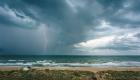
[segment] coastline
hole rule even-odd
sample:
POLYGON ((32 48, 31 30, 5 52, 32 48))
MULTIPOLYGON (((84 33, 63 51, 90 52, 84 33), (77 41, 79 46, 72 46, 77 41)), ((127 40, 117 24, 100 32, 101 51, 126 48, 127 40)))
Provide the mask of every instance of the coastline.
MULTIPOLYGON (((44 68, 45 69, 55 70, 56 69, 56 70, 79 70, 79 71, 90 71, 90 72, 108 71, 108 70, 112 70, 112 71, 140 71, 140 67, 50 67, 50 68, 44 68)), ((40 69, 38 68, 38 69, 40 69)), ((43 69, 43 68, 42 69, 43 69)))
MULTIPOLYGON (((31 69, 43 70, 47 69, 52 70, 71 70, 76 71, 74 70, 83 71, 97 72, 100 71, 106 71, 110 70, 115 71, 140 71, 140 67, 32 67, 31 69)), ((0 71, 4 71, 17 70, 23 69, 25 67, 19 66, 0 66, 0 71)))

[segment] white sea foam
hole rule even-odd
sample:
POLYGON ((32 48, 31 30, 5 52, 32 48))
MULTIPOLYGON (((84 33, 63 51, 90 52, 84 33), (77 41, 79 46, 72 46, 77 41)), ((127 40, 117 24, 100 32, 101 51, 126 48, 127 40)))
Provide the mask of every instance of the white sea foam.
POLYGON ((46 67, 44 66, 49 66, 52 67, 50 66, 59 67, 109 67, 113 66, 116 67, 114 66, 119 67, 140 67, 140 62, 132 61, 117 62, 112 62, 98 63, 59 63, 44 61, 37 61, 35 62, 25 62, 27 63, 22 62, 10 63, 0 63, 0 66, 39 66, 37 67, 41 66, 44 67, 42 66, 46 67))
POLYGON ((10 61, 17 61, 15 60, 7 60, 10 61))

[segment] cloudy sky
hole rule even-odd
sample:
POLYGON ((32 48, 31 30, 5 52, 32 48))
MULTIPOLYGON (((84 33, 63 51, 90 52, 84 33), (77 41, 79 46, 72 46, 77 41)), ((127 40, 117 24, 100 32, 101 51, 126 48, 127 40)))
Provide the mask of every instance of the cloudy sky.
POLYGON ((0 54, 5 54, 9 55, 16 54, 24 54, 53 55, 108 55, 140 55, 140 0, 1 0, 0 3, 0 54))

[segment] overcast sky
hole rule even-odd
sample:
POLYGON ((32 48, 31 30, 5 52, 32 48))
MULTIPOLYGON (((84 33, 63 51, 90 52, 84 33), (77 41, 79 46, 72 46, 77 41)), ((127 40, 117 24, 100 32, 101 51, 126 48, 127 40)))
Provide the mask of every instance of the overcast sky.
POLYGON ((0 3, 0 54, 5 54, 9 55, 16 54, 25 54, 52 55, 90 55, 140 55, 140 0, 1 0, 0 3))

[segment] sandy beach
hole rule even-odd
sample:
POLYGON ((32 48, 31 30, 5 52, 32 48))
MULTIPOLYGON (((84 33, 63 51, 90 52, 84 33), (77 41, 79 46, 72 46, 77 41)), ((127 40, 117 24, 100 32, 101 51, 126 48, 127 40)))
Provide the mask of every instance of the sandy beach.
POLYGON ((140 71, 140 67, 103 67, 105 68, 101 67, 97 68, 98 67, 43 67, 41 68, 35 68, 38 69, 43 69, 56 70, 72 70, 76 71, 74 70, 83 71, 88 71, 92 72, 105 71, 111 70, 114 71, 140 71))
MULTIPOLYGON (((106 71, 110 70, 115 71, 140 71, 140 67, 32 67, 32 69, 43 70, 47 69, 52 70, 72 70, 85 71, 97 72, 100 71, 106 71)), ((19 70, 23 68, 24 67, 14 66, 0 66, 0 70, 3 71, 15 70, 19 70)))
MULTIPOLYGON (((86 71, 96 72, 101 71, 106 71, 110 70, 117 71, 140 71, 140 67, 103 67, 105 68, 101 67, 97 68, 98 67, 51 67, 46 69, 50 69, 53 70, 53 69, 60 70, 73 70, 86 71)), ((42 67, 42 69, 43 69, 43 68, 42 67)))

